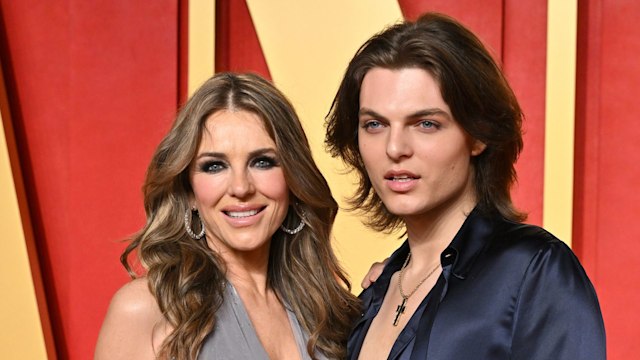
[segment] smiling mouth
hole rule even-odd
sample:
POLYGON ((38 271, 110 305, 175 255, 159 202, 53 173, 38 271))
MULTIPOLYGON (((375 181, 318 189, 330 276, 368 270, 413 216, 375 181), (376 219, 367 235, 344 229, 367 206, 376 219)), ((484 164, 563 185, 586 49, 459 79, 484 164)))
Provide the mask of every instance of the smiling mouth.
POLYGON ((239 219, 248 217, 253 216, 264 210, 264 206, 263 208, 244 211, 223 211, 228 217, 239 219))

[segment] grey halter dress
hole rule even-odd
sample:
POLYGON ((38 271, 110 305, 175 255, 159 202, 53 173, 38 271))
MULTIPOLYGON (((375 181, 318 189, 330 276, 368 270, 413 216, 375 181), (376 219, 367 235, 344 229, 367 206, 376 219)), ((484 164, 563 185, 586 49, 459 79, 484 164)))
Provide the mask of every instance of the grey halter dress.
MULTIPOLYGON (((260 341, 242 301, 231 283, 227 282, 223 303, 216 315, 216 324, 214 330, 205 340, 200 351, 198 360, 270 360, 266 351, 260 341)), ((285 305, 291 326, 300 355, 303 360, 312 360, 306 350, 306 344, 308 337, 302 329, 294 313, 285 305)), ((315 354, 318 359, 327 359, 321 354, 315 354)))

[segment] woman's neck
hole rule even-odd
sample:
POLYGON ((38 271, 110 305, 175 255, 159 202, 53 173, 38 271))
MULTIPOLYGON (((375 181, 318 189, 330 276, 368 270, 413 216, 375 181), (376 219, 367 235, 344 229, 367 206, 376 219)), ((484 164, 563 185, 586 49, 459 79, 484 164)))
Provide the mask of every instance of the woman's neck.
POLYGON ((250 252, 238 251, 219 251, 219 254, 225 263, 226 269, 226 277, 233 285, 237 290, 241 289, 259 296, 266 296, 268 289, 268 276, 269 254, 268 248, 250 252))
POLYGON ((269 290, 267 275, 267 271, 252 271, 248 269, 240 267, 227 267, 227 278, 236 289, 237 290, 243 290, 256 295, 254 296, 266 296, 269 290))

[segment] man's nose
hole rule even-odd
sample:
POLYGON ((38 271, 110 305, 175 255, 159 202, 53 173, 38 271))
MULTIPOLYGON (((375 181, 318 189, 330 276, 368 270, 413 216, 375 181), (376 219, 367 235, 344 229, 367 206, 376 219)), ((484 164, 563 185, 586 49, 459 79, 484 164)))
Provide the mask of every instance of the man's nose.
POLYGON ((394 128, 392 127, 389 132, 387 140, 386 152, 388 157, 396 161, 401 159, 404 157, 410 157, 412 154, 412 148, 410 143, 409 134, 406 133, 406 129, 402 128, 394 128))

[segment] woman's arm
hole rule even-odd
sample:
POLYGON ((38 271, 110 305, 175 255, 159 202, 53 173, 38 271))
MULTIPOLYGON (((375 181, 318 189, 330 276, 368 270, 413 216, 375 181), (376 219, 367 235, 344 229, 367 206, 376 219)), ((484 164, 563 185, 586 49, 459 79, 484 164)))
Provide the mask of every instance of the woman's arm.
POLYGON ((117 291, 112 300, 99 335, 95 351, 95 360, 110 359, 155 359, 155 353, 168 333, 165 321, 153 296, 149 291, 146 278, 140 278, 132 281, 117 291))
POLYGON ((366 289, 380 277, 389 258, 387 258, 381 262, 374 262, 371 266, 368 272, 363 279, 361 283, 361 288, 366 289))

